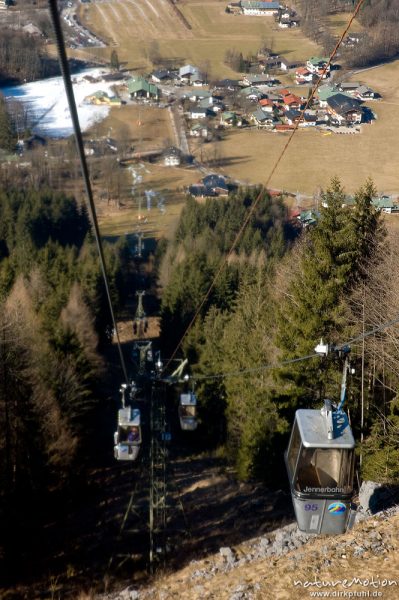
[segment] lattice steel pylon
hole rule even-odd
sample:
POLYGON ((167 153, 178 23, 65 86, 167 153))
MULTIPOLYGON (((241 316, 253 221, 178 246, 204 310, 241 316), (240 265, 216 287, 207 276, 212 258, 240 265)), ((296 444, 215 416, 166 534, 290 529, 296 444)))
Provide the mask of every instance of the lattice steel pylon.
POLYGON ((166 558, 166 535, 167 513, 167 489, 166 470, 168 450, 166 446, 167 436, 166 426, 165 385, 160 381, 155 379, 152 387, 150 413, 151 442, 150 453, 150 488, 149 511, 150 553, 149 557, 150 569, 152 573, 159 567, 164 567, 166 558))

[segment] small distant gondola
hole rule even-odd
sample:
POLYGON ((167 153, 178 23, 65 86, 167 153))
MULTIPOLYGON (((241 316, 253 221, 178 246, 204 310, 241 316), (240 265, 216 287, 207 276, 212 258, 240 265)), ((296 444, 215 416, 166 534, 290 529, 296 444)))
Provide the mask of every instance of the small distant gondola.
POLYGON ((192 392, 188 393, 180 394, 180 400, 179 407, 178 411, 181 429, 185 431, 192 431, 196 429, 198 425, 197 414, 197 400, 195 394, 192 392))
POLYGON ((299 529, 307 533, 324 534, 341 534, 352 524, 351 500, 353 493, 354 460, 355 441, 346 414, 341 410, 334 410, 330 401, 326 399, 324 407, 320 410, 301 409, 297 410, 289 444, 285 457, 295 514, 299 529))
POLYGON ((118 410, 118 428, 114 435, 114 455, 117 460, 136 460, 138 456, 142 440, 141 431, 141 417, 139 409, 128 406, 118 410))

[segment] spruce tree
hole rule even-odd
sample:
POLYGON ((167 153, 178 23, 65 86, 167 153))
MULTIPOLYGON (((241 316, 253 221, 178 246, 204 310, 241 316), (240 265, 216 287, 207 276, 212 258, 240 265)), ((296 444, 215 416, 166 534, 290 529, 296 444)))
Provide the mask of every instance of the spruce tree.
POLYGON ((0 92, 0 148, 10 152, 15 149, 16 139, 15 133, 10 116, 8 112, 6 103, 3 95, 0 92))
MULTIPOLYGON (((315 346, 322 336, 327 343, 336 343, 344 341, 346 331, 346 295, 359 277, 359 255, 358 246, 374 229, 374 221, 363 221, 363 227, 358 226, 357 213, 346 206, 346 198, 339 180, 335 178, 322 198, 323 203, 319 221, 313 228, 304 234, 300 245, 292 255, 292 267, 295 271, 292 281, 281 305, 276 343, 282 350, 282 359, 291 359, 312 354, 315 346)), ((320 370, 320 361, 314 360, 291 366, 280 375, 285 383, 283 394, 289 394, 295 407, 300 396, 308 405, 316 398, 322 398, 326 393, 337 394, 337 387, 339 380, 339 371, 335 365, 324 364, 320 370)))

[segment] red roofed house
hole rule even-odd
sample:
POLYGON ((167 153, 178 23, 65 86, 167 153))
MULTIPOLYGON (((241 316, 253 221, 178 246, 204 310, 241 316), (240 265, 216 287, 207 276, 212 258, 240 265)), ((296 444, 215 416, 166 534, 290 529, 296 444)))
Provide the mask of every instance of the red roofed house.
POLYGON ((302 103, 301 99, 297 96, 292 94, 283 97, 284 107, 286 109, 299 109, 302 103))
POLYGON ((304 67, 301 67, 296 70, 295 76, 296 84, 302 84, 308 82, 312 82, 313 76, 313 75, 308 69, 304 67))
POLYGON ((265 99, 263 99, 259 100, 259 104, 265 112, 273 112, 275 105, 273 101, 267 98, 265 99))

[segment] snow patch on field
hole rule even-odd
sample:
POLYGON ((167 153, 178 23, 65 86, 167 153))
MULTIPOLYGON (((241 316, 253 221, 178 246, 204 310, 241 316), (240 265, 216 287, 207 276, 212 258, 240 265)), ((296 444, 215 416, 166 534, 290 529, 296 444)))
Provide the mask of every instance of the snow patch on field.
MULTIPOLYGON (((28 114, 28 121, 33 132, 39 134, 55 138, 67 137, 73 134, 72 123, 62 77, 55 77, 18 86, 1 88, 0 90, 8 100, 13 99, 24 104, 28 114)), ((77 106, 80 124, 82 131, 86 130, 96 123, 101 121, 108 115, 110 108, 105 106, 84 105, 83 101, 85 97, 101 90, 112 96, 112 82, 102 81, 102 76, 108 72, 103 69, 88 69, 72 77, 75 100, 77 106), (97 82, 91 82, 84 78, 88 76, 92 78, 96 78, 97 82)))

